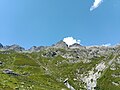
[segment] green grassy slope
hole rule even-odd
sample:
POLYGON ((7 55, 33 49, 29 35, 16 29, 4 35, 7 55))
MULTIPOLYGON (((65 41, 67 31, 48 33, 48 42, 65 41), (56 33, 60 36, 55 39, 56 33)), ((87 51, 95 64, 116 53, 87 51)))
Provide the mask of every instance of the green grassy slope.
MULTIPOLYGON (((45 51, 29 53, 20 53, 12 51, 0 51, 0 60, 2 63, 0 66, 0 90, 69 90, 63 83, 66 78, 69 78, 68 82, 77 90, 85 90, 84 86, 85 84, 80 79, 80 75, 84 73, 85 74, 99 63, 102 61, 106 60, 106 57, 102 56, 100 57, 96 57, 90 58, 90 61, 92 61, 88 63, 84 63, 83 60, 82 60, 78 58, 70 58, 70 59, 62 57, 61 55, 52 56, 52 58, 49 54, 48 57, 47 57, 43 55, 49 52, 45 51), (8 74, 2 72, 6 69, 14 70, 12 71, 18 75, 8 74), (76 61, 78 60, 78 62, 70 62, 73 61, 71 60, 76 61)), ((116 86, 111 83, 111 81, 113 81, 119 83, 120 79, 119 77, 116 78, 111 76, 111 74, 118 74, 120 71, 120 69, 114 70, 110 70, 110 68, 108 68, 104 73, 100 79, 98 80, 98 84, 96 89, 101 90, 120 90, 120 86, 116 86)), ((67 51, 63 50, 60 51, 63 53, 67 53, 67 51)), ((115 67, 119 68, 119 64, 115 67)), ((109 57, 110 58, 112 56, 108 56, 107 58, 109 57)))

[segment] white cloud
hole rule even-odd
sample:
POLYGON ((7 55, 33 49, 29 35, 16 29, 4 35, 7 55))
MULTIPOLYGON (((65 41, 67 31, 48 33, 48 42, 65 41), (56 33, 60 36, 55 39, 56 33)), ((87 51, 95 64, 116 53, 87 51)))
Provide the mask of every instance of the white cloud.
POLYGON ((95 0, 93 4, 90 9, 90 11, 91 11, 97 8, 103 1, 104 0, 95 0))
MULTIPOLYGON (((92 45, 92 46, 101 47, 101 46, 108 47, 112 45, 109 43, 105 44, 97 45, 92 45)), ((91 46, 90 46, 90 47, 91 47, 91 46)))
POLYGON ((110 46, 112 45, 110 43, 106 44, 101 45, 107 47, 110 46))
POLYGON ((69 46, 75 44, 75 43, 80 44, 80 40, 77 40, 72 37, 67 37, 62 40, 69 46))

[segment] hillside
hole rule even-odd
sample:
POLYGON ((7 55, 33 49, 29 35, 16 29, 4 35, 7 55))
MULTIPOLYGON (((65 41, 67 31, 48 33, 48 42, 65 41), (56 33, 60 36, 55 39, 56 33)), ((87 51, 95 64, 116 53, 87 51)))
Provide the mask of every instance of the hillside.
POLYGON ((62 41, 60 41, 54 45, 46 47, 47 46, 40 46, 38 47, 34 46, 28 50, 26 50, 18 45, 7 46, 3 46, 1 43, 0 45, 0 90, 120 90, 120 45, 105 47, 107 46, 82 46, 78 44, 74 44, 68 47, 67 44, 62 41))

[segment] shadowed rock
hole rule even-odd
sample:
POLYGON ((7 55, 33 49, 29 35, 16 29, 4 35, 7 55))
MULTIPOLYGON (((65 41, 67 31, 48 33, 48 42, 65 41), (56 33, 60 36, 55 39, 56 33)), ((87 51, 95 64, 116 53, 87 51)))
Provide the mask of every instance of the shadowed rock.
POLYGON ((10 69, 7 69, 3 70, 3 73, 12 75, 17 76, 19 76, 19 74, 15 73, 11 70, 10 69))
POLYGON ((0 42, 0 49, 4 47, 3 46, 0 42))
POLYGON ((0 61, 0 66, 4 63, 0 61))

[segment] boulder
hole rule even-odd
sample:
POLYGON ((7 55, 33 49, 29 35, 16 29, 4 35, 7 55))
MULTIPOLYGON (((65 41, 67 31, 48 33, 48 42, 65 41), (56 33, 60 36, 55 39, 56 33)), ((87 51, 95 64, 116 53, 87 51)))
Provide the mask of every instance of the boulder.
POLYGON ((2 71, 4 72, 3 73, 12 75, 17 76, 18 76, 20 75, 14 72, 12 71, 14 70, 6 69, 2 71))

